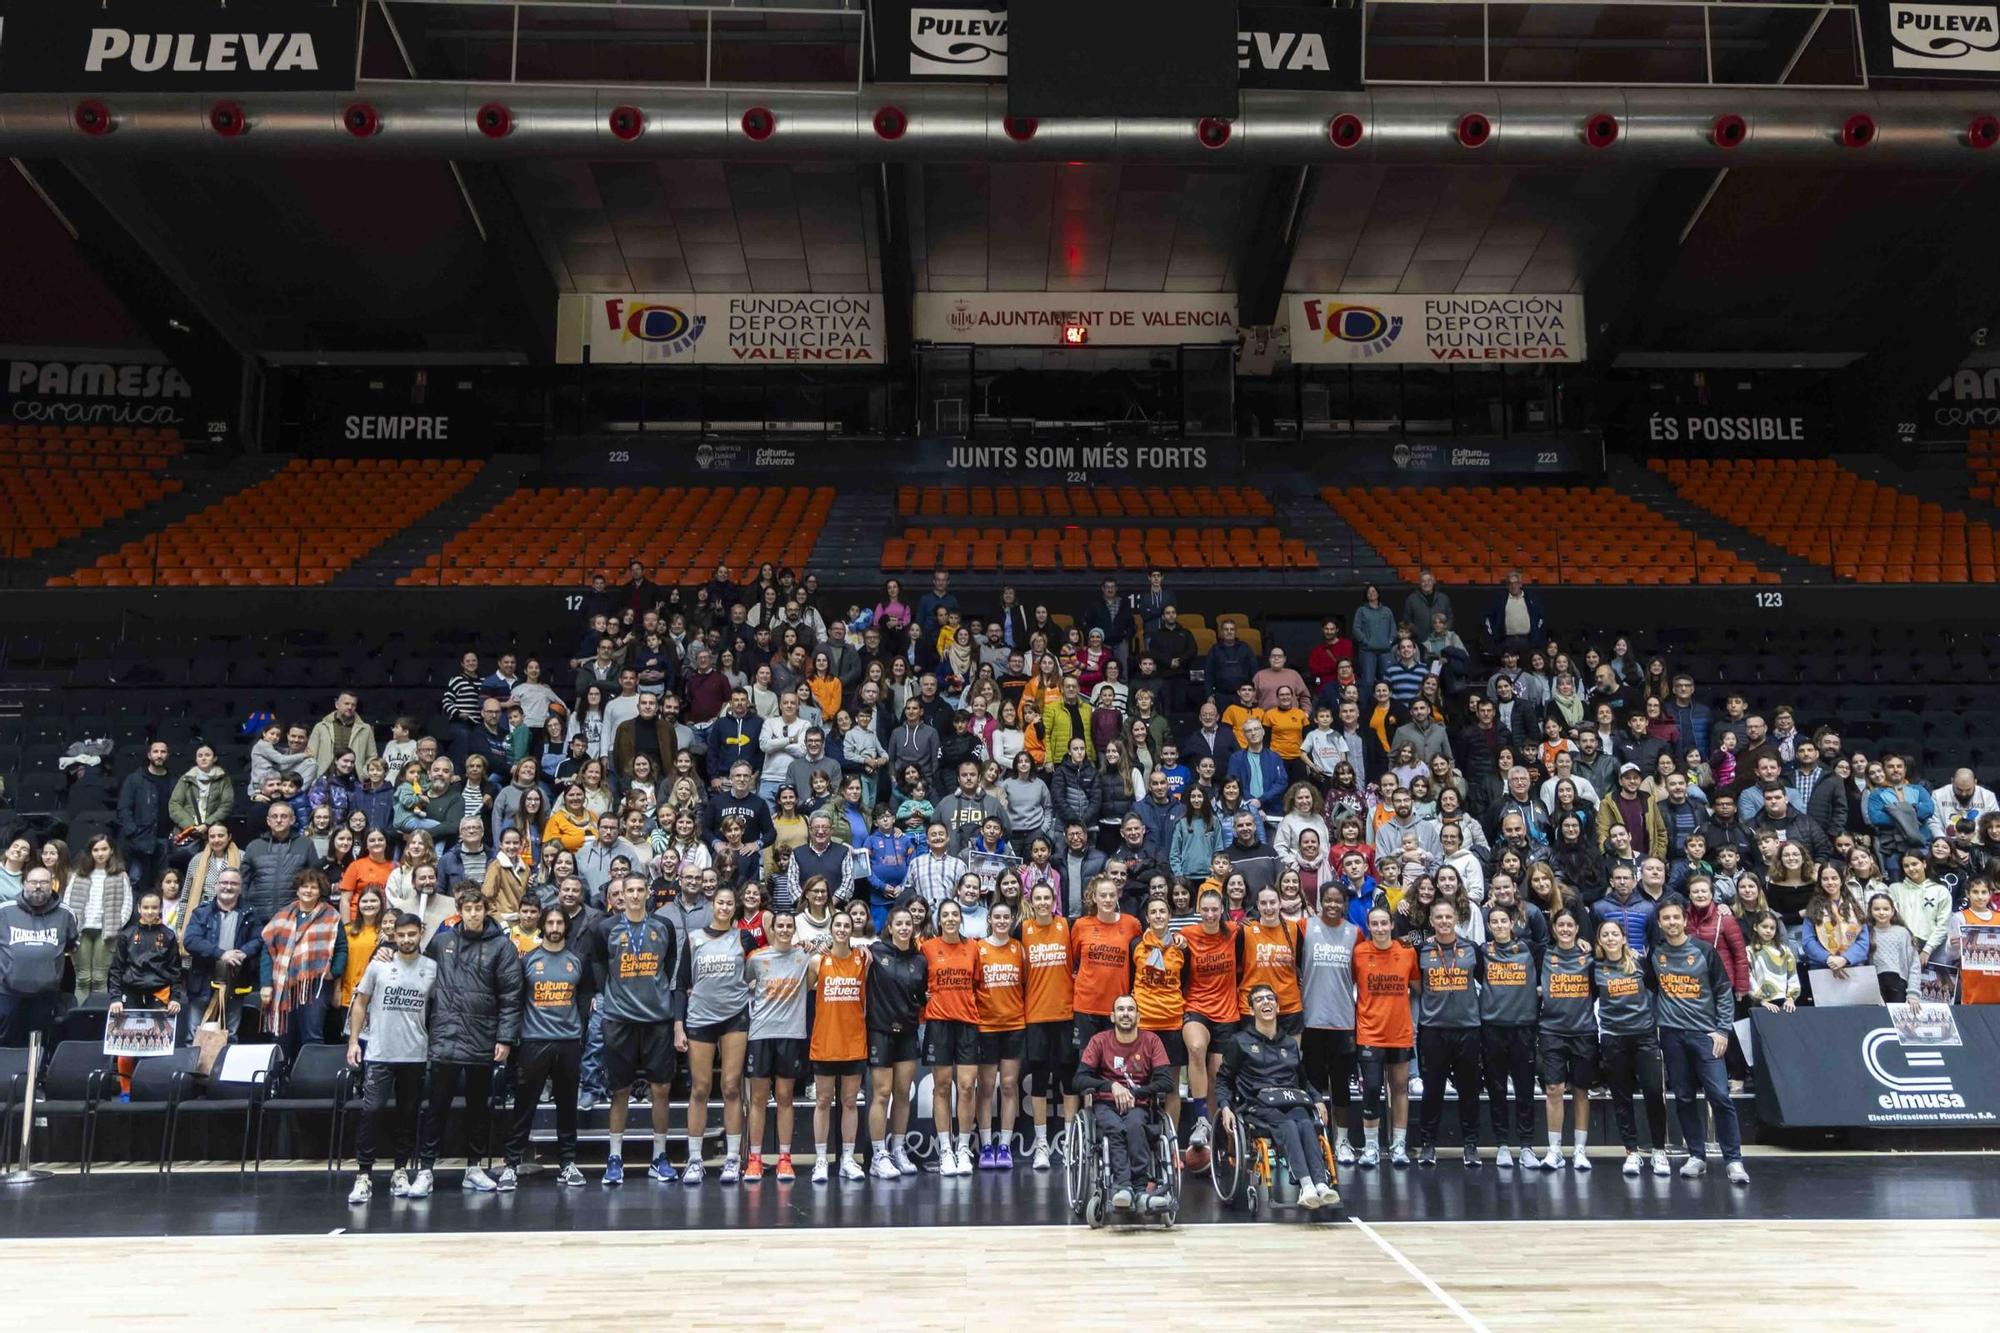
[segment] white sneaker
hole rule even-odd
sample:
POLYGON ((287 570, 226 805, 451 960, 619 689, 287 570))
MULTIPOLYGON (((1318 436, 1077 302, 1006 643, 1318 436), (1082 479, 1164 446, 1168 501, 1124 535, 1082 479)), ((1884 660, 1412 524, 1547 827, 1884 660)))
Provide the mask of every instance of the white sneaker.
POLYGON ((864 1180, 867 1174, 857 1159, 851 1153, 842 1157, 839 1170, 841 1179, 845 1181, 855 1181, 864 1180))
POLYGON ((1363 1149, 1358 1159, 1358 1166, 1369 1170, 1378 1167, 1380 1163, 1380 1151, 1377 1145, 1367 1145, 1363 1149))
POLYGON ((1411 1161, 1406 1144, 1399 1143, 1392 1146, 1390 1158, 1392 1166, 1398 1168, 1406 1168, 1411 1165, 1411 1161))
POLYGON ((1638 1152, 1629 1150, 1625 1157, 1622 1170, 1624 1175, 1628 1177, 1636 1177, 1641 1174, 1643 1166, 1643 1158, 1638 1152))
POLYGON ((1356 1159, 1355 1152, 1350 1142, 1344 1135, 1336 1136, 1335 1145, 1335 1161, 1341 1165, 1352 1165, 1356 1159))
POLYGON ((681 1174, 681 1183, 685 1186, 694 1187, 702 1184, 705 1173, 705 1164, 698 1153, 691 1155, 681 1174))
POLYGON ((496 1188, 496 1183, 483 1168, 476 1164, 468 1167, 462 1179, 461 1186, 463 1190, 478 1192, 493 1192, 496 1188))
POLYGON ((432 1194, 434 1183, 433 1172, 429 1169, 420 1169, 416 1174, 407 1192, 407 1197, 415 1199, 427 1198, 432 1194))
POLYGON ((738 1156, 730 1155, 725 1157, 720 1169, 719 1182, 726 1185, 739 1183, 741 1175, 741 1166, 738 1156))
POLYGON ((1424 1083, 1420 1076, 1412 1075, 1408 1082, 1408 1095, 1410 1099, 1414 1100, 1422 1098, 1424 1083))
POLYGON ((937 1155, 937 1174, 944 1177, 954 1176, 958 1174, 958 1167, 957 1156, 954 1150, 948 1146, 942 1146, 937 1155))
POLYGON ((410 1179, 406 1170, 398 1169, 393 1172, 391 1180, 391 1193, 393 1197, 408 1197, 410 1190, 410 1179))
POLYGON ((1691 1156, 1683 1163, 1679 1173, 1683 1179, 1697 1179, 1703 1177, 1706 1172, 1706 1164, 1703 1158, 1691 1156))
POLYGON ((360 1206, 368 1204, 372 1198, 372 1182, 367 1175, 358 1175, 347 1199, 349 1206, 360 1206))
POLYGON ((958 1174, 962 1176, 969 1176, 975 1174, 977 1169, 975 1155, 969 1147, 960 1147, 957 1153, 958 1174))
POLYGON ((867 1173, 875 1179, 894 1180, 901 1178, 902 1172, 895 1164, 891 1154, 877 1153, 871 1159, 867 1173))
POLYGON ((1569 1168, 1576 1172, 1588 1172, 1592 1169, 1592 1165, 1583 1149, 1577 1149, 1572 1156, 1569 1168))
POLYGON ((516 1190, 518 1185, 518 1170, 512 1166, 505 1166, 495 1181, 497 1190, 501 1192, 512 1192, 516 1190))
POLYGON ((1321 1204, 1317 1187, 1311 1180, 1301 1181, 1299 1188, 1297 1202, 1300 1208, 1309 1211, 1316 1211, 1321 1204))
POLYGON ((1031 1164, 1033 1169, 1037 1171, 1048 1171, 1051 1167, 1051 1147, 1046 1141, 1035 1145, 1033 1151, 1031 1164))
POLYGON ((1541 1158, 1532 1147, 1523 1147, 1519 1156, 1519 1165, 1525 1170, 1538 1170, 1544 1165, 1541 1158))
POLYGON ((1495 1168, 1511 1168, 1514 1164, 1514 1158, 1510 1149, 1505 1144, 1497 1145, 1494 1161, 1495 1168))
POLYGON ((811 1183, 818 1185, 824 1185, 829 1182, 830 1174, 829 1165, 824 1157, 818 1157, 811 1173, 811 1183))
POLYGON ((1651 1168, 1654 1177, 1665 1178, 1672 1176, 1672 1169, 1669 1157, 1665 1150, 1655 1150, 1651 1156, 1651 1168))
POLYGON ((900 1173, 907 1176, 916 1176, 922 1174, 921 1169, 909 1156, 907 1146, 898 1140, 891 1148, 891 1157, 900 1173))
POLYGON ((1189 1133, 1188 1147, 1195 1148, 1209 1146, 1211 1139, 1211 1130, 1209 1120, 1205 1117, 1197 1117, 1189 1133))
POLYGON ((1732 1185, 1747 1185, 1751 1182, 1746 1168, 1740 1160, 1731 1160, 1726 1167, 1726 1177, 1732 1185))

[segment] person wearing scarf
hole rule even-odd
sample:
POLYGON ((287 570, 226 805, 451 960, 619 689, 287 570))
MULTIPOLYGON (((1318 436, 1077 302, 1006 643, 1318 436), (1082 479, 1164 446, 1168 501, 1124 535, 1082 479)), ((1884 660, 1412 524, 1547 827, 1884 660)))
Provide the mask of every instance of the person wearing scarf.
POLYGON ((265 1030, 275 1036, 289 1063, 293 1063, 305 1042, 321 1042, 327 1010, 334 993, 334 980, 345 973, 347 939, 338 910, 327 900, 327 878, 317 868, 300 869, 294 881, 295 901, 279 909, 262 933, 265 948, 260 956, 260 1002, 265 1030))
POLYGON ((234 808, 235 795, 232 782, 225 770, 216 762, 215 752, 210 746, 202 745, 196 749, 195 764, 180 777, 171 792, 168 805, 170 819, 177 830, 202 829, 228 820, 234 808))

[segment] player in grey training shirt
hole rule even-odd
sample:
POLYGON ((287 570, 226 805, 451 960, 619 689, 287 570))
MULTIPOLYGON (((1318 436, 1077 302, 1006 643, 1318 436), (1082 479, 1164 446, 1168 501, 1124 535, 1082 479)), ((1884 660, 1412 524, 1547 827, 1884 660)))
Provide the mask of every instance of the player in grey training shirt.
POLYGON ((415 1153, 419 1111, 423 1100, 428 1043, 429 1002, 437 974, 437 963, 421 955, 423 920, 405 912, 394 921, 394 957, 371 962, 356 987, 347 1056, 349 1066, 363 1069, 363 1116, 357 1139, 357 1177, 349 1196, 350 1205, 365 1205, 372 1197, 372 1172, 378 1142, 387 1134, 394 1154, 393 1196, 426 1198, 431 1191, 431 1172, 419 1171, 413 1183, 405 1171, 415 1153))
POLYGON ((750 953, 744 967, 750 994, 747 1069, 749 1088, 747 1136, 748 1154, 743 1176, 746 1183, 762 1180, 762 1154, 765 1106, 775 1087, 777 1135, 776 1177, 781 1184, 795 1179, 791 1158, 794 1126, 793 1095, 799 1081, 809 1074, 807 1023, 808 977, 812 954, 796 946, 796 917, 790 910, 775 911, 769 930, 770 945, 750 953))
POLYGON ((1355 1034, 1355 993, 1352 966, 1354 950, 1361 931, 1346 919, 1347 895, 1341 885, 1328 881, 1321 883, 1320 911, 1304 920, 1299 968, 1305 1030, 1302 1035, 1303 1074, 1309 1084, 1330 1096, 1337 1128, 1333 1138, 1338 1163, 1352 1164, 1355 1152, 1348 1136, 1351 1128, 1351 1081, 1358 1067, 1355 1034))

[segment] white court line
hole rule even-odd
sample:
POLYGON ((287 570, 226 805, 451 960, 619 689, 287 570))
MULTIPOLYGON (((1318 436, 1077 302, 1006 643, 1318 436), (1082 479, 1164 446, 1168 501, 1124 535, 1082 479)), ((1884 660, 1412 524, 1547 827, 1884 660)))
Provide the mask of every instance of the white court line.
POLYGON ((1486 1325, 1472 1314, 1459 1302, 1436 1283, 1413 1262, 1374 1230, 1371 1226, 1358 1216, 1348 1217, 1354 1227, 1421 1284, 1448 1309, 1477 1333, 1490 1333, 1486 1325))

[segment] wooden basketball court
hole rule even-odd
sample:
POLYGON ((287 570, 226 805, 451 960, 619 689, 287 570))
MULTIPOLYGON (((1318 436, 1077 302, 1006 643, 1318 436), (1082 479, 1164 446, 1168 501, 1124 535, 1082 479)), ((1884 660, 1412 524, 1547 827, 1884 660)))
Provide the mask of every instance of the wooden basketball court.
POLYGON ((1095 1327, 1317 1329, 1360 1316, 1379 1328, 1602 1328, 1661 1321, 1714 1330, 1804 1323, 1885 1328, 1960 1323, 2000 1240, 2000 1221, 1719 1221, 1672 1222, 1497 1221, 1186 1226, 1176 1231, 1093 1232, 1073 1226, 791 1229, 787 1231, 543 1232, 145 1238, 0 1242, 0 1263, 33 1279, 12 1283, 7 1323, 24 1328, 330 1327, 380 1329, 551 1328, 581 1321, 684 1326, 920 1330, 1095 1327))

